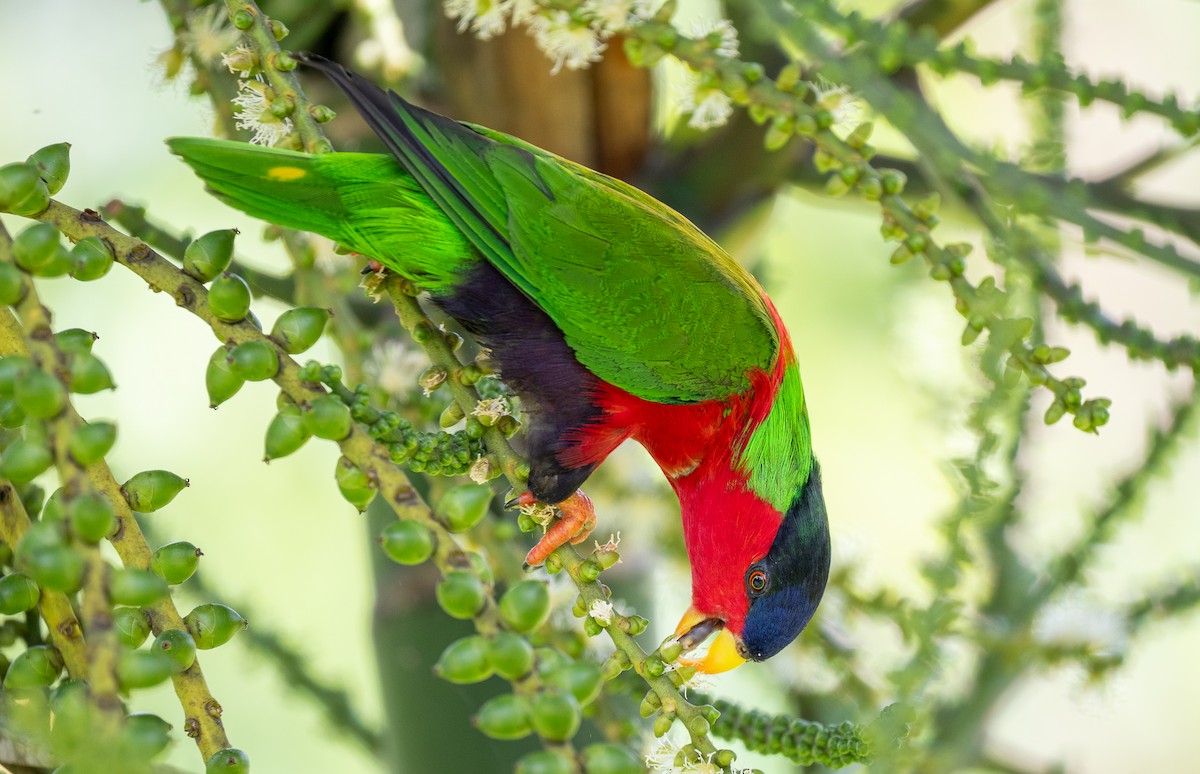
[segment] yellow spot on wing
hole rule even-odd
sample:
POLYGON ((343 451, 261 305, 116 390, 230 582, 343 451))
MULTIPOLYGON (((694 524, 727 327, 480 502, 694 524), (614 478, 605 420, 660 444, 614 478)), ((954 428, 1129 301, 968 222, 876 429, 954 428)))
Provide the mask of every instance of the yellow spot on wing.
POLYGON ((293 181, 307 176, 307 171, 299 167, 283 166, 278 166, 267 169, 267 177, 272 180, 281 181, 293 181))

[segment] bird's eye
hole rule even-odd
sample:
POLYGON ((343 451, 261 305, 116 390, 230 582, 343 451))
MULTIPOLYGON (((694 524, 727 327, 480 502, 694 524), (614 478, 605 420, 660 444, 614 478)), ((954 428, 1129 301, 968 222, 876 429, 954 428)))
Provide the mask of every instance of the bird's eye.
POLYGON ((767 574, 762 569, 755 569, 749 573, 747 580, 747 586, 752 594, 758 594, 764 591, 767 586, 768 580, 767 574))

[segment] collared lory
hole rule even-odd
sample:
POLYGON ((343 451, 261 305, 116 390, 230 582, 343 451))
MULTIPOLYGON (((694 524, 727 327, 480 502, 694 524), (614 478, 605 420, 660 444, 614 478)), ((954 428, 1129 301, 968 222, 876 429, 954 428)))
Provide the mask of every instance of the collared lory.
POLYGON ((631 437, 654 457, 678 495, 692 574, 692 603, 676 633, 688 648, 718 632, 706 655, 691 662, 709 673, 772 656, 798 636, 814 614, 829 576, 830 548, 825 506, 797 361, 779 314, 758 284, 714 242, 672 209, 628 185, 496 131, 454 121, 417 107, 325 59, 302 56, 344 91, 391 154, 333 153, 314 155, 218 140, 174 139, 168 142, 223 202, 281 226, 320 233, 410 279, 493 353, 504 379, 520 396, 529 419, 525 438, 531 471, 523 501, 557 504, 562 515, 526 559, 536 565, 561 543, 581 540, 595 523, 594 511, 579 487, 612 450, 631 437))

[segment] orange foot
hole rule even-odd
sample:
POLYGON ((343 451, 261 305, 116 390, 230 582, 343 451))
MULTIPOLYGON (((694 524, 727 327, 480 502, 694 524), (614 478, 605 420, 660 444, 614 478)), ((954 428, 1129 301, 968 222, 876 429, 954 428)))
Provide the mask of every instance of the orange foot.
MULTIPOLYGON (((559 547, 568 542, 575 544, 585 541, 596 525, 595 510, 590 498, 581 491, 577 491, 556 506, 562 514, 547 530, 541 539, 527 554, 524 565, 526 570, 542 565, 550 554, 559 547)), ((518 506, 531 506, 539 503, 528 490, 514 501, 518 506)))

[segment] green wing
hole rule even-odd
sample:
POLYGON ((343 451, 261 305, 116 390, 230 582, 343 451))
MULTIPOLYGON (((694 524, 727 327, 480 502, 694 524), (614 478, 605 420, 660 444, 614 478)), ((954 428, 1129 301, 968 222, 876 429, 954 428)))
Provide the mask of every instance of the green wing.
MULTIPOLYGON (((725 397, 749 388, 748 371, 771 368, 779 351, 779 336, 758 285, 724 251, 678 214, 635 189, 498 132, 471 128, 414 106, 331 63, 311 57, 307 62, 325 72, 345 91, 396 158, 483 256, 548 314, 560 328, 581 362, 599 377, 642 398, 659 402, 692 402, 725 397)), ((388 264, 388 255, 374 256, 388 264)))

